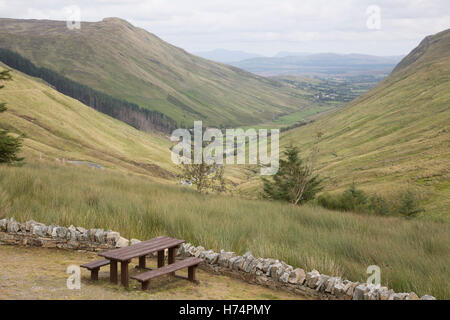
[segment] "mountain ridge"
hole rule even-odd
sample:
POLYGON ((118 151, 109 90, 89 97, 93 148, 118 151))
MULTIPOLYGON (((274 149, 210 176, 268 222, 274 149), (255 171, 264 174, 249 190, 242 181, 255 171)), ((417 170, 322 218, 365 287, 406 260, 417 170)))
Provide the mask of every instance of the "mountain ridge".
POLYGON ((223 127, 255 124, 296 111, 308 105, 301 93, 272 79, 267 79, 237 68, 214 62, 191 55, 182 49, 165 42, 156 36, 119 18, 107 18, 99 22, 81 22, 81 29, 69 30, 64 22, 47 20, 0 19, 0 47, 15 51, 39 67, 46 67, 96 90, 136 104, 143 108, 161 112, 178 122, 180 126, 189 124, 195 120, 203 120, 206 125, 223 127))
MULTIPOLYGON (((425 37, 416 48, 412 50, 412 52, 405 56, 399 64, 394 68, 393 73, 399 72, 403 70, 417 62, 418 64, 422 59, 426 59, 426 57, 430 52, 429 48, 436 45, 436 41, 440 41, 447 40, 447 42, 450 37, 450 29, 447 29, 436 34, 425 37)), ((450 46, 448 43, 442 50, 441 55, 450 52, 450 46)))

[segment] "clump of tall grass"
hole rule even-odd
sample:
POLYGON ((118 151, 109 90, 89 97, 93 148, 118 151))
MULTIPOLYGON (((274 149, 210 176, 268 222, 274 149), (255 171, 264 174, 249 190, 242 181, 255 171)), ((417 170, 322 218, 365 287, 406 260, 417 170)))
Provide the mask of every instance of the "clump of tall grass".
POLYGON ((10 199, 8 193, 4 190, 0 189, 0 219, 6 217, 9 212, 11 204, 10 199))
POLYGON ((126 238, 148 239, 160 235, 166 235, 183 239, 194 244, 217 250, 223 249, 242 254, 249 250, 256 256, 280 259, 294 266, 310 270, 314 268, 325 274, 341 276, 354 281, 367 281, 366 269, 370 265, 380 265, 382 283, 402 292, 414 291, 420 295, 431 294, 439 298, 450 298, 449 279, 450 246, 448 237, 450 231, 449 224, 388 216, 362 215, 349 212, 330 211, 320 207, 308 206, 295 207, 289 204, 259 200, 247 200, 236 197, 220 195, 201 195, 190 188, 155 183, 145 177, 77 167, 51 165, 44 162, 40 164, 27 164, 21 168, 0 167, 0 186, 8 195, 10 203, 9 214, 19 221, 31 219, 48 224, 70 225, 117 230, 126 238))

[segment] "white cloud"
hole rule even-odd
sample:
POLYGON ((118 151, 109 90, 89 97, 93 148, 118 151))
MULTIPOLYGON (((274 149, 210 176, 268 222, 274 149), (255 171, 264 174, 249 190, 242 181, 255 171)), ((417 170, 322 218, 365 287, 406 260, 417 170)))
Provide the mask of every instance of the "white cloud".
MULTIPOLYGON (((80 7, 82 20, 87 21, 98 21, 106 17, 117 16, 125 19, 138 26, 142 27, 168 41, 190 51, 200 51, 223 47, 228 49, 243 50, 271 55, 279 51, 301 51, 316 52, 320 51, 357 52, 389 55, 407 53, 425 36, 450 27, 450 0, 346 0, 336 1, 314 0, 257 0, 253 1, 231 0, 151 0, 145 1, 131 0, 83 0, 75 3, 80 7), (381 9, 381 31, 369 30, 366 25, 366 10, 369 5, 378 5, 381 9)), ((38 2, 19 0, 7 2, 0 0, 0 16, 14 18, 65 19, 64 7, 75 4, 71 1, 43 0, 38 2)))

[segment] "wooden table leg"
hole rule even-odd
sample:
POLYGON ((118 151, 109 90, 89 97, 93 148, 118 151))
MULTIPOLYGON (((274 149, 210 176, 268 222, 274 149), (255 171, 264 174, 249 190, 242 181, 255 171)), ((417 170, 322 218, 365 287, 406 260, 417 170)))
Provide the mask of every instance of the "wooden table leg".
POLYGON ((159 252, 158 250, 158 268, 163 267, 164 265, 164 250, 160 250, 159 252))
POLYGON ((93 281, 97 281, 98 279, 99 268, 95 268, 97 269, 92 269, 91 272, 91 280, 93 281))
POLYGON ((128 288, 129 284, 129 278, 128 267, 129 261, 121 261, 121 282, 124 287, 128 288))
MULTIPOLYGON (((168 251, 168 264, 171 264, 175 262, 175 258, 176 248, 169 248, 168 251)), ((173 272, 169 273, 173 276, 175 276, 175 272, 173 272)))
POLYGON ((139 258, 139 268, 141 269, 145 269, 146 267, 146 256, 142 256, 140 257, 139 258))
POLYGON ((176 248, 169 248, 168 251, 168 264, 171 264, 175 262, 175 258, 176 248))
POLYGON ((117 260, 110 260, 110 282, 114 284, 117 284, 118 276, 118 270, 117 260))
POLYGON ((196 280, 196 267, 198 266, 192 266, 188 267, 188 280, 191 281, 195 282, 196 280))

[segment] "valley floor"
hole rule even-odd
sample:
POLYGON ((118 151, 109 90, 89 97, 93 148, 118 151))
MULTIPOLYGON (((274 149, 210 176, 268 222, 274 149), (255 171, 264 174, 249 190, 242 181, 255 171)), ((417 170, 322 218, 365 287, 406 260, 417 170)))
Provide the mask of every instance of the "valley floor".
MULTIPOLYGON (((302 297, 280 291, 276 291, 256 285, 248 284, 239 280, 223 276, 215 275, 199 270, 197 276, 200 281, 198 285, 182 279, 163 277, 153 280, 151 290, 144 293, 140 288, 140 283, 131 280, 129 289, 109 283, 109 268, 104 268, 100 270, 98 282, 91 282, 89 271, 81 269, 81 290, 67 290, 66 281, 69 276, 66 272, 67 267, 72 264, 79 265, 99 258, 95 253, 77 252, 57 249, 16 247, 10 246, 0 246, 0 300, 9 299, 144 299, 184 299, 188 300, 199 299, 212 299, 216 300, 231 299, 285 299, 302 299, 302 297)), ((130 266, 130 274, 135 273, 134 265, 138 263, 134 260, 130 266)), ((155 259, 149 261, 150 266, 156 265, 155 259)), ((178 274, 186 276, 187 272, 181 270, 178 274)))

